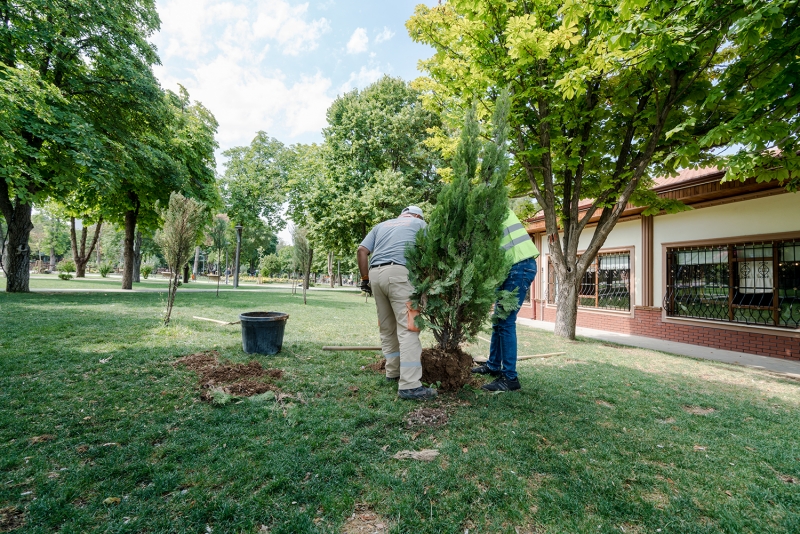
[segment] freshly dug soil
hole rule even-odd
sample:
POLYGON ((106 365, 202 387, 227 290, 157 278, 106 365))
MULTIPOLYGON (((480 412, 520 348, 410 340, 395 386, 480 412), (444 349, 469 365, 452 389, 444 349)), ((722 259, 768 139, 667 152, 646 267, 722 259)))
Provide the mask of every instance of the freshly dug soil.
POLYGON ((206 383, 214 383, 231 382, 239 379, 260 377, 265 374, 265 370, 259 362, 253 361, 243 364, 227 364, 205 370, 200 374, 206 383))
POLYGON ((383 357, 378 361, 367 365, 368 368, 378 373, 385 374, 385 369, 386 361, 383 357))
POLYGON ((453 352, 446 352, 436 348, 427 348, 422 351, 421 361, 422 365, 422 382, 428 384, 435 384, 439 382, 439 391, 457 391, 470 381, 471 377, 472 356, 459 349, 453 352))
POLYGON ((217 351, 205 351, 186 356, 175 361, 172 365, 182 365, 198 374, 198 385, 202 391, 201 400, 211 401, 212 397, 209 391, 213 388, 221 388, 224 392, 239 397, 247 397, 260 394, 270 390, 280 392, 279 388, 271 384, 254 380, 266 376, 272 379, 279 379, 283 377, 283 371, 279 369, 264 369, 260 363, 254 360, 243 364, 229 363, 219 363, 219 355, 217 351))

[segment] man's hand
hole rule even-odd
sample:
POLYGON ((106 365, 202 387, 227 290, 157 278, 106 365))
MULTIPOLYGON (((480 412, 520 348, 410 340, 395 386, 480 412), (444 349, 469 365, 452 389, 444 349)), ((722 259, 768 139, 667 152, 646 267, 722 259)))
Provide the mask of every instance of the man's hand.
POLYGON ((370 282, 368 278, 366 279, 362 279, 360 285, 360 289, 364 292, 371 296, 372 295, 372 291, 370 282))

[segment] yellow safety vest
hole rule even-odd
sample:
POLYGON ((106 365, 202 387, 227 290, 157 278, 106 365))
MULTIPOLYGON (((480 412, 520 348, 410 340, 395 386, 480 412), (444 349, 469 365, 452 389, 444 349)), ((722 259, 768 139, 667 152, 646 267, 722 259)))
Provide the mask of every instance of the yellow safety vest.
POLYGON ((540 254, 526 230, 513 211, 509 209, 503 225, 503 234, 500 244, 512 264, 531 258, 537 258, 540 254))

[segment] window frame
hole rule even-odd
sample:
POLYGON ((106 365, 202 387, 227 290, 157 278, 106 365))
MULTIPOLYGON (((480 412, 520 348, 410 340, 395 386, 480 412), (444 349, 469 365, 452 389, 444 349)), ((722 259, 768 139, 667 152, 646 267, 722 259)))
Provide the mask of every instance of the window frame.
POLYGON ((770 241, 777 242, 800 240, 800 231, 734 236, 686 241, 666 242, 661 243, 662 254, 661 263, 661 301, 653 304, 661 307, 661 314, 662 322, 676 324, 691 325, 743 332, 764 331, 776 336, 785 337, 800 338, 800 327, 782 326, 776 326, 772 324, 749 323, 708 318, 688 317, 668 315, 668 310, 664 304, 668 291, 668 283, 670 275, 668 260, 668 249, 727 245, 734 246, 770 241))
MULTIPOLYGON (((600 255, 626 253, 629 255, 629 310, 624 310, 580 305, 580 298, 578 308, 579 312, 583 312, 628 317, 633 317, 636 304, 636 291, 637 279, 635 257, 635 246, 625 246, 621 247, 613 247, 600 249, 595 260, 596 262, 600 255)), ((542 270, 544 274, 542 281, 543 300, 546 308, 556 310, 557 306, 554 301, 550 303, 550 267, 551 255, 548 248, 548 253, 543 255, 545 259, 542 270)), ((582 255, 586 249, 577 251, 578 256, 582 255)), ((555 281, 552 285, 555 287, 555 281)))

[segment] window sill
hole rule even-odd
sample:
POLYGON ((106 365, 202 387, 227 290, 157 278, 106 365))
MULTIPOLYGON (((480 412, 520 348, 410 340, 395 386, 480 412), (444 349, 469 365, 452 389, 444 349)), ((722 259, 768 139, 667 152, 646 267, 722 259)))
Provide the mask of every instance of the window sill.
MULTIPOLYGON (((629 311, 598 308, 578 306, 578 312, 584 312, 594 314, 608 315, 622 317, 632 318, 634 314, 633 310, 629 311)), ((548 309, 557 310, 557 305, 548 303, 544 305, 548 309)))
POLYGON ((666 323, 704 327, 708 327, 718 329, 780 336, 781 337, 800 338, 800 329, 783 328, 765 325, 733 323, 727 323, 710 320, 706 320, 694 318, 673 317, 667 316, 665 312, 662 316, 662 321, 666 323))

